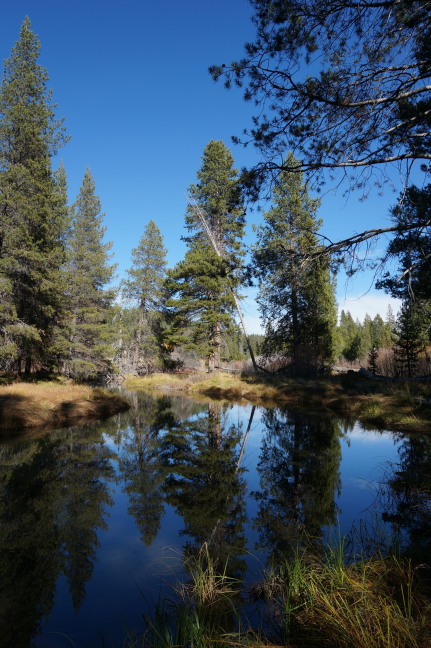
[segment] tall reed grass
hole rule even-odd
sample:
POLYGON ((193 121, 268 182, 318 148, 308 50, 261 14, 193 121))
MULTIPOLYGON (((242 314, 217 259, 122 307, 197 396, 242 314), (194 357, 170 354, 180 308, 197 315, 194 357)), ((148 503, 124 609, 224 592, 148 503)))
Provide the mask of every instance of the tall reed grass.
POLYGON ((210 646, 221 648, 240 647, 261 648, 265 647, 348 648, 429 648, 431 644, 431 602, 422 577, 426 570, 424 565, 414 566, 411 561, 396 554, 386 555, 379 553, 366 557, 359 555, 354 560, 347 553, 347 538, 341 538, 318 555, 304 549, 296 551, 292 557, 285 557, 263 572, 261 579, 247 592, 244 587, 241 597, 241 582, 227 577, 226 564, 219 571, 205 543, 197 556, 187 558, 187 569, 190 575, 190 583, 176 587, 177 600, 159 604, 152 619, 148 621, 148 630, 141 644, 147 648, 206 648, 210 646), (259 623, 249 621, 243 612, 252 603, 259 608, 261 615, 259 623))

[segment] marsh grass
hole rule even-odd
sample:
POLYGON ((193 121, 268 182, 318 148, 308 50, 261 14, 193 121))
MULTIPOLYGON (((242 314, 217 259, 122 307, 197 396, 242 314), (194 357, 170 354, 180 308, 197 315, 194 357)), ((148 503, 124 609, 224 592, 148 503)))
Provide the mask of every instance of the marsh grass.
POLYGON ((148 621, 148 629, 141 645, 147 648, 204 648, 210 646, 264 648, 303 646, 309 648, 429 648, 431 640, 431 603, 422 578, 425 565, 414 566, 411 561, 394 554, 386 556, 378 552, 371 556, 352 556, 352 539, 339 536, 318 555, 304 548, 298 550, 289 558, 285 557, 264 571, 261 578, 247 593, 238 580, 227 578, 227 564, 218 569, 205 543, 198 555, 187 557, 185 562, 190 578, 190 583, 176 587, 177 598, 175 602, 159 604, 152 619, 148 621), (245 617, 244 606, 247 598, 257 604, 263 619, 258 628, 245 617))
POLYGON ((0 387, 0 432, 7 432, 31 428, 39 428, 49 426, 59 426, 96 420, 110 416, 129 407, 128 403, 123 398, 104 390, 76 384, 69 382, 21 382, 0 387))
POLYGON ((219 570, 218 561, 211 556, 208 543, 204 542, 197 555, 188 557, 185 561, 185 567, 190 576, 190 582, 185 584, 181 584, 176 587, 177 592, 185 603, 192 602, 194 606, 202 609, 214 606, 221 606, 225 607, 229 600, 237 596, 241 592, 242 584, 239 580, 228 575, 228 560, 219 570))

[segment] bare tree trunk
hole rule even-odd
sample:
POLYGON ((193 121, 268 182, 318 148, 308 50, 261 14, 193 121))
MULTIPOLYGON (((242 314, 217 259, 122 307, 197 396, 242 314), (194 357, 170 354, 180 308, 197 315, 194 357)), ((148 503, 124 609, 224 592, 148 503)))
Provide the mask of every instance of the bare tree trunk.
POLYGON ((292 300, 292 325, 293 343, 292 354, 293 374, 296 375, 299 369, 299 342, 300 338, 299 331, 298 308, 298 303, 297 294, 295 289, 293 288, 291 302, 292 300))
POLYGON ((215 330, 214 343, 215 347, 214 354, 214 365, 215 369, 220 369, 220 361, 221 339, 221 326, 219 322, 217 322, 216 325, 215 330))

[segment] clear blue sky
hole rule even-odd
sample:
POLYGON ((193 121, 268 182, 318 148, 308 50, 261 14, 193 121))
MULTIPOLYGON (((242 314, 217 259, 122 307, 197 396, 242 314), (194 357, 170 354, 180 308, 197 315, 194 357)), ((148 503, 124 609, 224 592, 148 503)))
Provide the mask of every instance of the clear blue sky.
MULTIPOLYGON (((237 167, 253 164, 258 158, 253 149, 231 145, 230 137, 250 125, 253 106, 243 102, 240 90, 225 91, 222 84, 213 82, 206 69, 212 64, 232 61, 242 56, 244 42, 253 39, 254 29, 250 19, 251 11, 247 0, 166 0, 160 4, 147 0, 101 1, 16 0, 3 2, 0 24, 0 55, 2 60, 8 57, 25 16, 29 17, 42 45, 41 63, 47 69, 59 116, 63 117, 71 140, 60 153, 68 175, 70 202, 74 200, 87 165, 91 169, 106 217, 107 240, 112 240, 119 279, 130 264, 130 252, 137 244, 148 221, 154 219, 163 234, 171 267, 184 255, 185 247, 181 241, 188 186, 195 181, 204 148, 210 139, 222 139, 232 150, 237 167)), ((389 224, 388 209, 398 196, 388 189, 383 197, 372 196, 362 204, 353 194, 346 202, 341 193, 330 192, 323 197, 320 215, 324 220, 324 233, 334 240, 357 231, 389 224)), ((385 315, 389 298, 372 290, 365 299, 355 300, 370 288, 373 279, 368 274, 346 285, 343 276, 338 279, 338 300, 340 305, 362 319, 366 311, 385 315), (345 295, 353 299, 345 304, 345 295)), ((244 306, 251 330, 258 330, 251 292, 244 306)), ((259 222, 260 216, 255 210, 248 215, 248 244, 253 241, 252 224, 259 222)))

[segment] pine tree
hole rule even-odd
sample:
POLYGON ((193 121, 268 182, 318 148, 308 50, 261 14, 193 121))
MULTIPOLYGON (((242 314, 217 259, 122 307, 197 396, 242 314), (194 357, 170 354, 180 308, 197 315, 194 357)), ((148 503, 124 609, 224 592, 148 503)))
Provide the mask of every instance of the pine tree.
POLYGON ((138 306, 134 312, 131 337, 131 341, 134 349, 133 365, 129 370, 141 371, 145 367, 147 374, 150 366, 158 365, 161 357, 161 338, 162 312, 164 305, 164 281, 166 273, 166 251, 160 231, 156 224, 151 220, 147 225, 137 248, 132 250, 132 267, 127 271, 129 278, 123 282, 122 289, 123 297, 132 301, 138 306))
POLYGON ((369 352, 368 353, 368 369, 372 374, 376 375, 377 373, 377 362, 379 354, 378 347, 373 344, 369 352))
POLYGON ((431 317, 431 308, 429 302, 427 302, 427 308, 423 303, 410 300, 405 300, 399 313, 396 329, 396 339, 394 347, 394 356, 398 375, 403 376, 410 377, 414 376, 416 372, 419 353, 424 350, 429 338, 428 328, 431 317))
POLYGON ((416 370, 417 354, 430 342, 431 284, 431 230, 430 226, 431 208, 431 183, 420 190, 415 186, 408 187, 403 198, 392 211, 393 218, 399 229, 395 237, 389 244, 387 254, 398 260, 397 273, 392 276, 388 271, 382 280, 376 284, 378 288, 382 288, 393 296, 401 298, 403 303, 397 322, 394 352, 398 370, 401 375, 413 376, 416 370))
POLYGON ((169 273, 167 284, 171 297, 167 303, 173 313, 176 329, 173 339, 179 345, 196 350, 206 358, 209 371, 219 366, 222 336, 232 328, 235 305, 231 290, 237 290, 243 280, 243 255, 241 240, 244 234, 244 208, 237 172, 233 167, 232 155, 223 142, 211 140, 204 150, 202 166, 197 174, 198 182, 189 188, 190 200, 186 216, 188 235, 184 238, 189 248, 184 259, 169 273), (204 217, 220 256, 216 252, 203 228, 200 215, 204 217))
POLYGON ((19 39, 6 62, 0 96, 0 288, 2 302, 0 313, 0 333, 3 344, 0 360, 5 365, 5 359, 15 359, 19 372, 23 365, 28 373, 34 364, 46 364, 55 326, 61 317, 63 296, 60 269, 64 259, 63 235, 65 227, 64 214, 51 169, 51 157, 66 140, 61 121, 56 121, 51 93, 47 87, 48 77, 46 71, 37 63, 41 44, 31 29, 30 21, 27 17, 22 26, 19 39))
MULTIPOLYGON (((269 356, 276 354, 283 356, 291 362, 291 369, 294 374, 313 372, 325 362, 332 361, 334 352, 336 317, 333 281, 327 259, 318 258, 303 265, 298 261, 299 255, 311 255, 319 249, 317 233, 321 223, 316 217, 319 201, 310 197, 300 174, 283 173, 279 177, 273 196, 274 205, 264 216, 264 224, 257 229, 257 243, 253 252, 254 269, 259 280, 260 290, 258 300, 266 328, 266 338, 264 352, 269 356)), ((288 160, 293 163, 294 158, 290 153, 288 160)))
POLYGON ((115 266, 109 264, 109 253, 112 243, 104 243, 103 239, 106 228, 102 226, 103 218, 100 201, 95 192, 95 183, 88 168, 85 173, 78 197, 72 208, 72 229, 69 242, 67 276, 68 274, 68 296, 70 311, 70 320, 69 355, 65 368, 66 373, 82 379, 103 375, 110 371, 110 364, 114 351, 112 345, 112 302, 116 292, 107 286, 113 278, 115 266))

